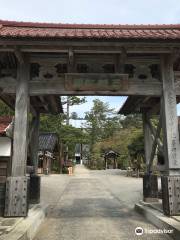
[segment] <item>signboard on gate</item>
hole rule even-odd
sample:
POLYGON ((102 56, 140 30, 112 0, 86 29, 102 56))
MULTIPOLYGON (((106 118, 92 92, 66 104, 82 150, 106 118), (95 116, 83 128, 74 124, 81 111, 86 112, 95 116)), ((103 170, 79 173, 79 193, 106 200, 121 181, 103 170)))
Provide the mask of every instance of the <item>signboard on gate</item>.
POLYGON ((90 73, 83 74, 79 73, 75 73, 71 74, 72 73, 69 73, 65 74, 65 88, 66 90, 75 91, 113 91, 128 90, 129 84, 128 82, 129 76, 128 74, 103 74, 97 73, 99 74, 94 73, 88 74, 90 73))

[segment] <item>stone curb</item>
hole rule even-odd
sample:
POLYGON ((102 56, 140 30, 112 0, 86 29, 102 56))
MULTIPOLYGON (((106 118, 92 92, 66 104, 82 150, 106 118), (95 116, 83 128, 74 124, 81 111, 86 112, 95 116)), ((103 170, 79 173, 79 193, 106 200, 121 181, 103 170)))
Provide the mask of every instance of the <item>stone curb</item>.
POLYGON ((18 222, 15 227, 13 227, 12 231, 11 231, 7 234, 1 236, 0 239, 1 240, 32 240, 37 232, 41 224, 44 220, 46 216, 48 207, 48 205, 43 205, 37 204, 39 205, 35 205, 32 209, 29 210, 28 217, 25 218, 18 222))
POLYGON ((135 205, 135 210, 142 215, 154 225, 159 229, 162 229, 173 230, 173 233, 169 234, 173 239, 178 240, 180 239, 180 222, 173 217, 170 217, 166 216, 160 211, 145 204, 145 205, 142 203, 138 203, 136 204, 135 205))

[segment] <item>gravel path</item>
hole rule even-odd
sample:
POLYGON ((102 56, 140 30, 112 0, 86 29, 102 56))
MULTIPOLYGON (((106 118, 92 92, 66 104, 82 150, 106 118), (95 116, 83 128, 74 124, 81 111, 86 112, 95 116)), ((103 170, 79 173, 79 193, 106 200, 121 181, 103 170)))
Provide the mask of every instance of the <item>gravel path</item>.
POLYGON ((135 227, 141 227, 144 229, 156 229, 153 225, 149 223, 141 216, 133 210, 134 205, 138 200, 142 198, 142 179, 139 179, 126 177, 124 172, 119 170, 93 171, 88 170, 82 166, 77 166, 75 170, 74 176, 60 175, 52 175, 48 177, 42 177, 42 201, 47 202, 51 205, 46 221, 42 225, 34 240, 120 240, 147 239, 147 240, 170 239, 170 237, 164 234, 144 234, 141 236, 135 236, 135 227))

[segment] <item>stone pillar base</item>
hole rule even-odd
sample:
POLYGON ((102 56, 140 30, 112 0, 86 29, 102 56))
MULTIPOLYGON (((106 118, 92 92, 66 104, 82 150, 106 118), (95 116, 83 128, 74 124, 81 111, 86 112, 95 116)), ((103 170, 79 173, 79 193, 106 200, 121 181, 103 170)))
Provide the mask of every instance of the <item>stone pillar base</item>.
POLYGON ((29 198, 30 204, 36 204, 40 203, 40 190, 41 180, 40 176, 34 174, 30 176, 30 200, 29 198))
POLYGON ((146 174, 145 176, 144 174, 143 181, 143 200, 146 202, 157 202, 158 200, 158 180, 157 175, 152 175, 146 174))
POLYGON ((176 216, 180 215, 180 176, 163 176, 161 177, 162 191, 162 196, 163 210, 165 215, 172 216, 176 216))
POLYGON ((0 217, 4 216, 5 204, 5 195, 6 183, 4 182, 5 183, 0 183, 0 217))

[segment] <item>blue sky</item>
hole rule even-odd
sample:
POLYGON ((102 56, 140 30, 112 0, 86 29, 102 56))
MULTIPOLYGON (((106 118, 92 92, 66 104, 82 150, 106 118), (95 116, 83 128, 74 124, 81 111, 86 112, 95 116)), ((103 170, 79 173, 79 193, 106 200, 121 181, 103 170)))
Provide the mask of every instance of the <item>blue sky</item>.
MULTIPOLYGON (((109 104, 110 107, 115 109, 117 112, 123 104, 127 97, 120 97, 112 96, 114 97, 108 96, 89 96, 87 97, 86 98, 87 102, 86 103, 81 105, 82 106, 72 106, 71 108, 71 112, 77 112, 78 116, 80 117, 84 117, 84 113, 88 111, 92 108, 93 104, 93 100, 98 98, 99 99, 104 102, 109 104)), ((71 120, 71 124, 75 126, 75 127, 79 127, 85 121, 78 120, 80 121, 71 120)))
POLYGON ((180 14, 180 4, 178 0, 153 0, 149 1, 141 0, 95 0, 54 0, 50 1, 44 0, 30 0, 32 1, 16 0, 8 1, 0 0, 0 19, 16 20, 49 22, 90 23, 124 23, 122 24, 130 23, 134 24, 135 23, 175 23, 179 22, 180 14))
MULTIPOLYGON (((75 23, 111 24, 157 24, 180 23, 180 1, 176 0, 153 0, 149 1, 141 0, 102 0, 55 0, 51 1, 39 0, 30 0, 32 1, 18 0, 8 1, 0 0, 0 19, 6 20, 27 21, 50 22, 75 23)), ((125 98, 117 97, 99 97, 103 102, 108 102, 111 107, 117 109, 122 105, 125 98)), ((87 97, 87 103, 77 107, 72 107, 71 112, 77 111, 79 116, 83 116, 84 112, 89 110, 92 106, 92 100, 98 97, 87 97)), ((180 115, 180 109, 178 106, 178 115, 180 115)))

